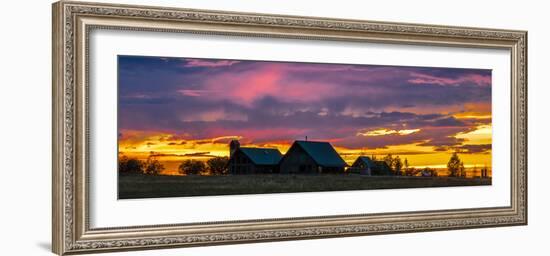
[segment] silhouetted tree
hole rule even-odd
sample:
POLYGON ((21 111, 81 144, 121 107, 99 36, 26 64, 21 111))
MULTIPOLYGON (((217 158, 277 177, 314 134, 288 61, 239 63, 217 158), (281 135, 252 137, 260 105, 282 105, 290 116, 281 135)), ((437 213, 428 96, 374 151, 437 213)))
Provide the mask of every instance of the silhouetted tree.
POLYGON ((128 158, 127 156, 123 156, 119 158, 118 167, 118 171, 121 173, 143 173, 144 167, 144 162, 134 158, 128 158))
POLYGON ((410 173, 409 168, 409 164, 407 158, 405 158, 404 161, 403 166, 404 164, 404 172, 406 176, 412 176, 414 175, 409 175, 410 173))
POLYGON ((213 175, 220 175, 227 174, 229 158, 227 157, 215 157, 208 160, 207 159, 207 164, 210 171, 213 175))
POLYGON ((394 171, 394 167, 393 169, 394 163, 394 162, 392 154, 390 154, 386 155, 383 159, 383 160, 388 166, 393 173, 394 171))
POLYGON ((459 176, 462 177, 466 177, 466 173, 465 169, 464 164, 463 162, 460 162, 459 171, 459 176))
POLYGON ((447 168, 449 172, 449 176, 454 177, 458 176, 459 174, 460 168, 462 163, 457 153, 458 152, 454 152, 451 157, 447 165, 447 168))
POLYGON ((144 173, 148 175, 157 175, 161 173, 165 168, 164 167, 155 157, 151 156, 149 156, 145 164, 145 166, 144 173))
POLYGON ((396 175, 402 175, 401 171, 403 166, 403 164, 399 156, 396 156, 393 160, 393 168, 395 172, 396 175))
POLYGON ((199 174, 205 170, 206 170, 206 166, 203 161, 193 160, 185 160, 179 165, 178 170, 181 174, 188 175, 195 175, 199 174))
POLYGON ((402 175, 401 171, 403 167, 403 163, 400 158, 399 156, 393 157, 392 154, 387 154, 383 159, 383 161, 387 164, 390 169, 390 171, 396 175, 402 175))

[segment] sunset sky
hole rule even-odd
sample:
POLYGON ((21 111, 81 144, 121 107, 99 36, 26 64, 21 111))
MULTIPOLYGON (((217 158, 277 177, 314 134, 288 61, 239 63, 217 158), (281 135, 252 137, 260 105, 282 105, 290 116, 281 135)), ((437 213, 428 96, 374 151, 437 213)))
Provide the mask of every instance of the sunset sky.
POLYGON ((121 154, 145 159, 152 151, 161 161, 176 162, 189 158, 204 159, 213 156, 228 156, 228 141, 236 138, 245 146, 278 147, 283 154, 294 140, 329 141, 349 164, 359 155, 384 155, 390 153, 407 159, 412 166, 444 167, 452 152, 457 151, 467 166, 491 166, 491 70, 444 68, 275 62, 153 57, 119 56, 119 150, 121 154))

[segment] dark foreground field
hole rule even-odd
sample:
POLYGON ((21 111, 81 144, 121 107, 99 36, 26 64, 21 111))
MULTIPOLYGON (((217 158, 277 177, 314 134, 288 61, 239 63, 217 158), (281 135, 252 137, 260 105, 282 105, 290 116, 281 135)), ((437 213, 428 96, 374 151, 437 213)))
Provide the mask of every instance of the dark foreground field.
POLYGON ((118 199, 173 197, 219 195, 254 194, 296 192, 309 192, 380 189, 433 187, 464 186, 491 185, 491 179, 444 177, 414 177, 396 176, 392 177, 384 176, 336 175, 240 175, 218 176, 157 176, 135 175, 119 175, 118 199))

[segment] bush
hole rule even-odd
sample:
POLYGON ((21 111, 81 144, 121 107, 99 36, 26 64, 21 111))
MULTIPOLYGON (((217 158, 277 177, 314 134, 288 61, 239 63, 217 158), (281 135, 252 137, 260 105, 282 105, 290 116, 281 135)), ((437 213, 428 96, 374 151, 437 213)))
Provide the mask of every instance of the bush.
POLYGON ((119 158, 118 167, 118 171, 121 173, 143 173, 145 164, 141 161, 137 159, 133 158, 128 158, 127 156, 123 156, 119 158))
POLYGON ((228 166, 229 158, 227 157, 216 157, 209 159, 207 162, 207 164, 212 175, 220 175, 227 174, 228 170, 228 166))
POLYGON ((206 170, 206 166, 203 161, 193 160, 185 160, 179 165, 178 170, 180 174, 187 175, 195 175, 199 174, 205 170, 206 170))
POLYGON ((165 168, 158 160, 152 157, 149 157, 147 160, 145 165, 146 165, 144 172, 145 174, 150 175, 159 175, 165 168))

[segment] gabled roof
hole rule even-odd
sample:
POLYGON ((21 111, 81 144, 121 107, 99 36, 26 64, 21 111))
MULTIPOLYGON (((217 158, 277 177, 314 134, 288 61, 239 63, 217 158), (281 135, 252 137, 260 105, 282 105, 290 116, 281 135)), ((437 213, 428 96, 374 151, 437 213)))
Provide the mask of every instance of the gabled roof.
POLYGON ((366 156, 359 156, 356 161, 361 161, 366 164, 370 167, 389 167, 385 161, 381 160, 377 160, 373 161, 370 157, 366 156))
POLYGON ((278 149, 264 148, 254 148, 240 147, 239 150, 245 154, 254 164, 259 165, 277 165, 281 159, 282 155, 278 149))
POLYGON ((369 167, 374 167, 375 165, 374 161, 369 157, 365 156, 359 156, 356 161, 356 162, 359 161, 363 162, 365 164, 369 167))
POLYGON ((356 162, 360 161, 364 163, 370 168, 379 172, 387 174, 391 174, 391 170, 390 168, 385 161, 378 161, 380 160, 373 161, 370 157, 364 156, 359 156, 355 162, 354 161, 354 166, 356 162))
POLYGON ((343 160, 330 143, 326 142, 308 141, 295 141, 293 146, 296 145, 300 146, 307 154, 311 156, 316 163, 321 166, 328 167, 343 167, 347 166, 346 162, 343 160))

